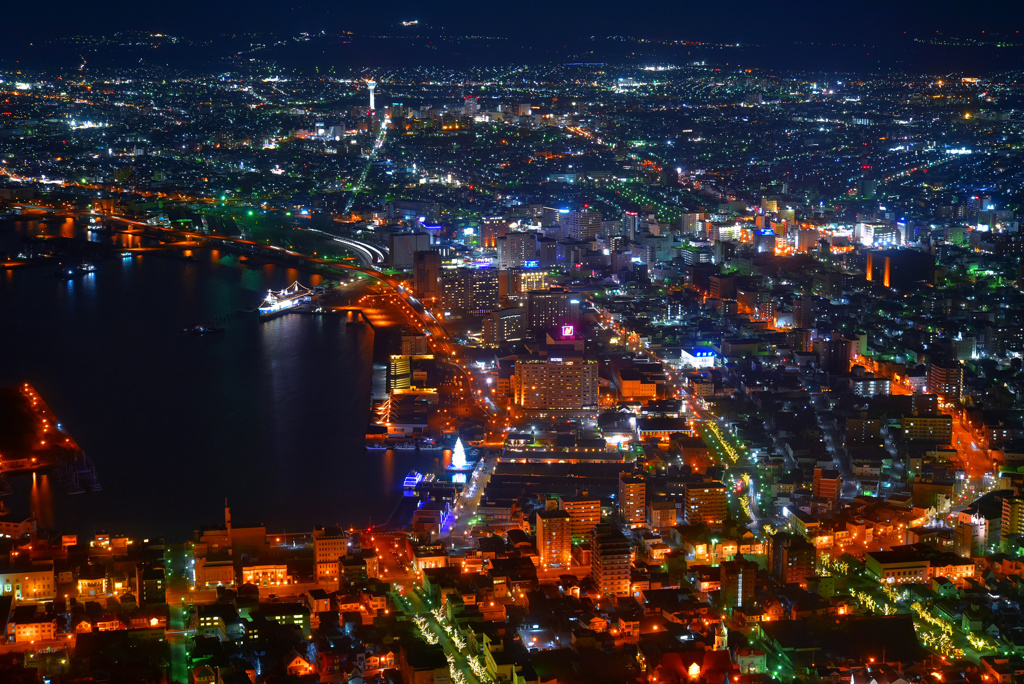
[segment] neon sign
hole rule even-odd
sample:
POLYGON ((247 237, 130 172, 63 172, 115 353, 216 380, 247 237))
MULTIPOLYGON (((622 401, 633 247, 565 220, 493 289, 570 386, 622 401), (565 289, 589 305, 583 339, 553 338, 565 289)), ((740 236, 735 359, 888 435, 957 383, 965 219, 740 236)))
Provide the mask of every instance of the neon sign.
POLYGON ((574 325, 563 325, 561 331, 562 329, 562 338, 574 338, 574 325))

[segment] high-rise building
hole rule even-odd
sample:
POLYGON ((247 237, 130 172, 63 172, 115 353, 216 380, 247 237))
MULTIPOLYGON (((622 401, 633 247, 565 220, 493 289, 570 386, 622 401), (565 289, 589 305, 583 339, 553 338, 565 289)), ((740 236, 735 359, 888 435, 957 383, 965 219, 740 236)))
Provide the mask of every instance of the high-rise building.
POLYGON ((570 515, 570 531, 573 540, 578 542, 590 539, 596 526, 601 522, 601 507, 599 499, 584 495, 559 498, 559 507, 570 515))
POLYGON ((525 337, 526 329, 526 310, 522 307, 512 307, 493 312, 489 317, 483 320, 483 340, 485 344, 498 345, 508 342, 521 340, 525 337))
POLYGON ((498 238, 496 242, 498 266, 502 269, 531 266, 535 267, 539 265, 537 243, 537 233, 517 231, 498 238))
POLYGON ((622 234, 627 235, 630 241, 635 240, 639 231, 640 218, 637 212, 631 212, 627 211, 623 213, 622 222, 622 234))
POLYGON ((499 271, 493 268, 460 268, 444 271, 442 275, 444 294, 444 303, 446 307, 465 311, 491 311, 497 308, 499 303, 499 271))
POLYGON ((646 527, 646 478, 641 474, 624 472, 620 474, 618 498, 619 515, 624 524, 631 528, 646 527))
POLYGON ((314 528, 313 536, 314 540, 314 555, 317 583, 337 584, 340 577, 339 560, 347 553, 348 536, 342 529, 334 527, 314 528))
POLYGON ((540 562, 540 566, 543 570, 569 566, 571 554, 571 518, 568 512, 556 509, 539 511, 537 515, 537 529, 536 544, 540 562))
POLYGON ((842 338, 833 337, 816 340, 814 344, 814 350, 818 355, 820 367, 827 372, 845 374, 849 372, 851 363, 851 355, 854 351, 850 340, 842 338))
POLYGON ((735 277, 724 275, 713 275, 710 279, 710 296, 715 299, 735 299, 736 293, 735 277))
POLYGON ((430 234, 425 232, 417 231, 411 232, 392 233, 390 237, 390 251, 391 263, 394 268, 401 269, 413 268, 414 256, 417 252, 428 251, 430 247, 430 234))
POLYGON ((620 530, 610 525, 599 525, 594 531, 591 546, 591 575, 598 592, 602 595, 629 596, 631 592, 631 548, 629 540, 620 530))
POLYGON ((543 226, 548 227, 561 226, 561 215, 568 212, 568 210, 555 207, 543 206, 541 212, 541 221, 543 226))
POLYGON ((805 588, 809 579, 815 576, 816 556, 816 549, 803 536, 781 532, 772 537, 768 546, 768 566, 773 578, 781 584, 797 584, 805 588))
POLYGON ((815 467, 813 475, 813 487, 812 492, 813 496, 827 499, 833 502, 834 507, 839 502, 842 492, 842 478, 840 472, 833 470, 825 470, 815 467))
POLYGON ((577 325, 579 318, 579 297, 575 293, 569 292, 561 288, 553 288, 546 290, 532 290, 527 293, 528 324, 529 329, 536 332, 553 330, 566 325, 577 325))
POLYGON ((744 558, 740 553, 732 560, 721 563, 720 568, 721 589, 720 594, 722 605, 727 608, 736 608, 751 604, 754 598, 757 579, 758 566, 756 562, 744 558))
POLYGON ((1001 538, 1005 540, 1012 535, 1024 535, 1024 497, 1011 497, 1002 499, 1001 538))
POLYGON ((701 523, 713 528, 720 527, 727 515, 727 490, 724 484, 718 481, 707 481, 699 483, 689 483, 685 485, 684 494, 683 517, 685 524, 690 525, 701 523))
POLYGON ((480 231, 480 247, 488 249, 495 249, 497 246, 497 239, 508 234, 509 230, 509 220, 499 217, 484 217, 481 222, 480 231))
POLYGON ((432 251, 423 251, 414 253, 413 260, 413 290, 416 296, 427 305, 440 301, 442 296, 441 279, 441 268, 442 262, 441 255, 432 251))
POLYGON ((938 395, 945 403, 958 403, 961 398, 963 382, 963 367, 955 361, 931 362, 928 369, 928 391, 938 395))
POLYGON ((558 241, 548 237, 543 237, 538 239, 538 259, 540 268, 548 268, 557 265, 558 261, 558 241))
POLYGON ((698 234, 698 223, 703 221, 707 218, 707 214, 702 212, 692 212, 690 213, 684 213, 682 217, 682 231, 684 235, 695 236, 698 234))
POLYGON ((602 216, 600 212, 585 210, 574 210, 560 214, 560 222, 563 234, 566 238, 577 241, 592 241, 600 233, 602 220, 602 216))
POLYGON ((547 359, 521 359, 515 363, 514 378, 514 399, 516 404, 527 410, 550 410, 573 411, 596 409, 599 402, 598 377, 598 365, 596 361, 579 358, 551 357, 547 359))
POLYGON ((770 229, 762 229, 755 231, 753 238, 753 247, 755 252, 760 253, 774 253, 776 240, 775 232, 770 229))

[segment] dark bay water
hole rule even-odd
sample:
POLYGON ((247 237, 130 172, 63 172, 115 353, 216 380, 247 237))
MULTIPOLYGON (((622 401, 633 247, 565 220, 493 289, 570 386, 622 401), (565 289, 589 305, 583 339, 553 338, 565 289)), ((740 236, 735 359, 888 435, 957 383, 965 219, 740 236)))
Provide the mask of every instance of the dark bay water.
MULTIPOLYGON (((262 521, 273 531, 301 531, 325 523, 364 525, 386 519, 401 496, 400 482, 417 457, 367 454, 362 445, 368 415, 374 333, 363 324, 347 325, 345 318, 290 314, 264 323, 245 311, 258 305, 268 288, 279 289, 296 280, 308 285, 320 283, 319 276, 278 266, 245 267, 234 254, 199 248, 190 262, 174 251, 98 260, 95 273, 67 281, 56 278, 53 265, 0 271, 0 386, 30 381, 96 466, 103 491, 67 495, 53 473, 33 486, 31 475, 10 477, 16 493, 7 499, 11 519, 34 508, 43 526, 86 534, 99 530, 181 539, 202 524, 220 524, 225 496, 230 500, 235 525, 262 521), (214 319, 227 330, 222 335, 183 335, 183 328, 214 319)), ((68 224, 21 223, 0 233, 0 251, 14 252, 23 233, 79 234, 80 229, 68 224)))

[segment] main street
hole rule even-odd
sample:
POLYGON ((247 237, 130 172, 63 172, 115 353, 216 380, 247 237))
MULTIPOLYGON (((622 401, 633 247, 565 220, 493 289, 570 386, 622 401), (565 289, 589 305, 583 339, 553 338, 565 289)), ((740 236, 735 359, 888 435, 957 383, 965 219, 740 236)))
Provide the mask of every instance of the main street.
POLYGON ((452 666, 464 676, 467 684, 479 684, 481 680, 474 674, 465 648, 460 648, 438 619, 438 615, 442 615, 441 608, 422 596, 418 585, 410 584, 397 585, 392 594, 392 601, 406 617, 414 621, 418 618, 422 619, 421 623, 433 638, 426 637, 425 639, 441 645, 452 666))

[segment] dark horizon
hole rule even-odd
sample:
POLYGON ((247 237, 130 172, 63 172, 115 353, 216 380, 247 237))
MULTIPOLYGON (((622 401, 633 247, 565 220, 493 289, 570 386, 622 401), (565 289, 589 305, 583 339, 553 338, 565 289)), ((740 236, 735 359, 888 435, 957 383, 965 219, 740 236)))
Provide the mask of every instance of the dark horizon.
POLYGON ((802 41, 830 41, 875 44, 905 35, 917 37, 939 34, 953 37, 1014 36, 1024 27, 1024 13, 1013 14, 997 3, 965 3, 954 0, 887 2, 872 0, 852 6, 797 0, 770 3, 741 0, 730 3, 685 4, 627 3, 611 1, 551 3, 529 0, 497 9, 490 4, 462 1, 428 7, 405 0, 341 5, 323 0, 307 0, 294 3, 230 0, 213 3, 185 0, 141 5, 120 0, 103 3, 101 13, 95 5, 59 0, 48 4, 45 22, 40 21, 37 5, 19 4, 7 8, 8 26, 19 26, 17 35, 28 42, 69 35, 106 35, 121 31, 161 32, 191 37, 209 37, 250 32, 288 34, 304 31, 312 33, 350 30, 363 33, 390 33, 440 31, 452 35, 500 36, 512 39, 575 40, 590 36, 632 36, 657 40, 674 39, 767 44, 802 41), (416 27, 402 28, 402 21, 419 21, 416 27))

